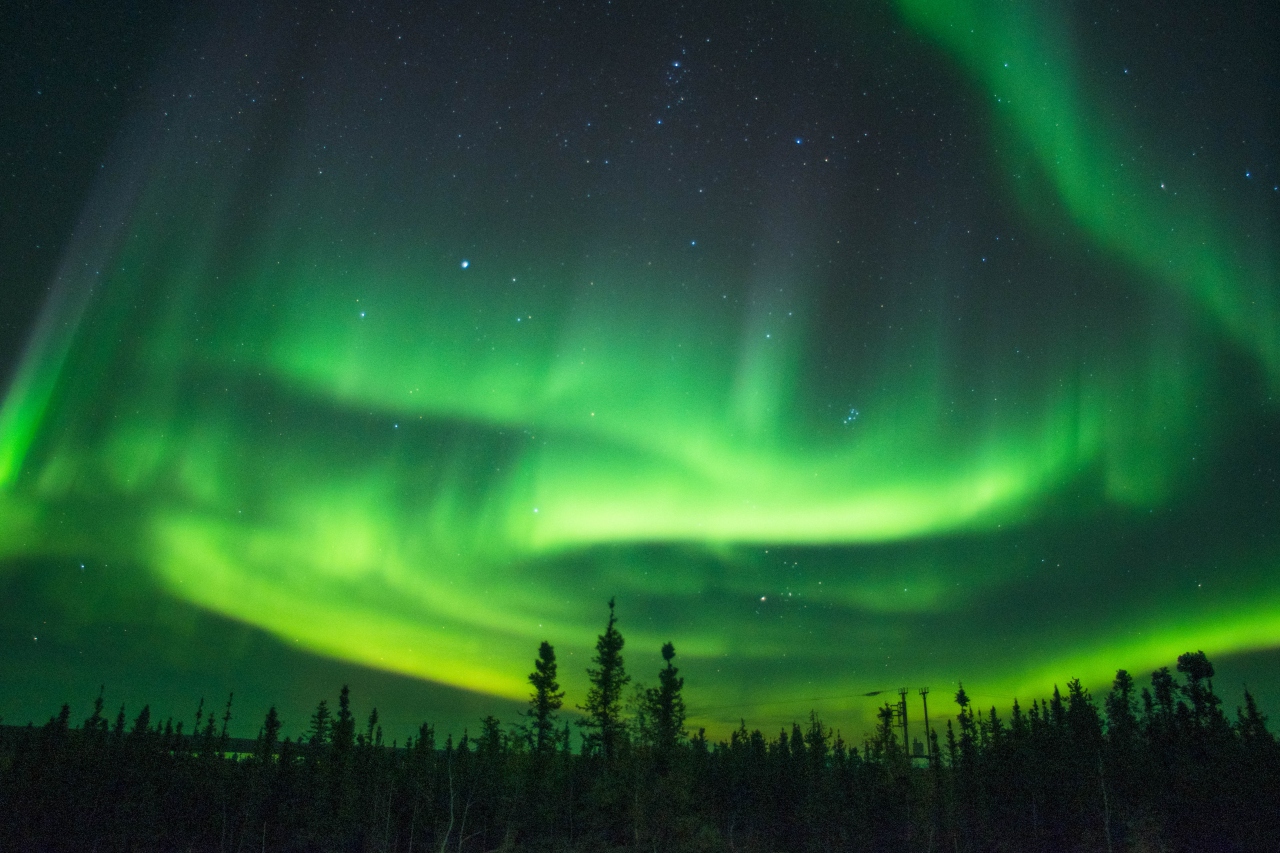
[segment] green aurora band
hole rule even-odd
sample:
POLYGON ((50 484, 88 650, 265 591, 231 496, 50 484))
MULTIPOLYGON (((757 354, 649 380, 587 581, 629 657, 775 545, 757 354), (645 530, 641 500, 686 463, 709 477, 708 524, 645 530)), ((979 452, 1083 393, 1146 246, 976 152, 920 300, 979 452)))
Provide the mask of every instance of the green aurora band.
MULTIPOLYGON (((1280 380, 1280 297, 1276 287, 1275 247, 1268 239, 1250 239, 1249 230, 1227 221, 1211 193, 1193 181, 1181 182, 1183 170, 1160 155, 1139 160, 1126 153, 1132 146, 1133 129, 1111 126, 1102 116, 1102 96, 1090 96, 1075 70, 1065 11, 1034 4, 994 4, 953 0, 901 0, 902 14, 950 51, 990 94, 1015 162, 1014 175, 1042 173, 1055 197, 1025 200, 1028 213, 1036 217, 1039 208, 1058 201, 1077 226, 1101 246, 1116 252, 1159 284, 1194 301, 1226 334, 1262 364, 1273 391, 1280 380), (1180 182, 1177 195, 1165 190, 1176 174, 1180 182)), ((1263 235, 1271 230, 1258 221, 1263 235)))
MULTIPOLYGON (((815 241, 791 253, 766 241, 753 258, 713 246, 696 263, 672 257, 660 241, 568 211, 565 222, 505 223, 488 237, 455 221, 453 190, 433 169, 313 178, 318 129, 306 122, 277 156, 198 147, 207 114, 225 105, 175 107, 178 131, 139 121, 125 136, 70 245, 49 302, 0 409, 0 558, 96 559, 140 564, 171 594, 324 655, 518 700, 538 640, 552 640, 574 691, 601 625, 603 601, 616 594, 635 659, 674 638, 700 722, 717 731, 769 703, 965 677, 1002 702, 1073 675, 1103 685, 1116 665, 1150 669, 1193 647, 1224 655, 1280 646, 1280 585, 1275 548, 1188 546, 1193 559, 1233 566, 1216 593, 1187 593, 1185 579, 1209 568, 1149 565, 1140 582, 1167 602, 1117 621, 1096 600, 1070 610, 1084 627, 1032 629, 1024 619, 979 639, 974 622, 997 618, 1035 583, 1050 598, 1100 586, 1161 530, 1142 518, 1187 506, 1202 479, 1192 457, 1229 442, 1234 422, 1275 414, 1260 400, 1280 382, 1280 309, 1271 242, 1242 237, 1233 211, 1188 177, 1175 203, 1159 189, 1158 160, 1131 166, 1123 153, 1143 130, 1102 120, 1104 103, 1081 83, 1061 20, 1021 5, 902 0, 901 17, 940 50, 930 67, 991 101, 989 139, 1028 242, 1069 222, 1076 240, 1127 276, 1129 296, 1157 321, 1088 329, 1048 320, 1030 324, 1045 356, 1029 365, 934 316, 898 311, 895 331, 833 364, 813 342, 830 336, 817 270, 833 256, 815 241), (1132 524, 1137 545, 1099 546, 1088 531, 1132 524), (1255 398, 1242 399, 1224 364, 1256 370, 1255 398)), ((895 288, 947 273, 945 260, 904 260, 895 288)), ((1029 268, 1029 287, 1072 270, 1029 268)), ((1136 608, 1146 592, 1118 593, 1115 608, 1136 608)))

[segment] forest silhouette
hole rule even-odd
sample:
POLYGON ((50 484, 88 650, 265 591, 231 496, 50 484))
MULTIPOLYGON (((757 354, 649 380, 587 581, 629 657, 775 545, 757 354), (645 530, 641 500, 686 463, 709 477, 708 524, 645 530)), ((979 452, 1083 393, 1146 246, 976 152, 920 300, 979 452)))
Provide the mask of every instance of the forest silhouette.
POLYGON ((656 686, 627 690, 624 643, 611 600, 606 630, 599 637, 575 739, 564 709, 553 645, 542 642, 529 677, 531 696, 522 720, 506 727, 491 715, 455 742, 426 724, 403 746, 385 743, 376 710, 360 725, 343 686, 334 709, 320 700, 304 736, 281 740, 282 723, 272 706, 254 740, 230 738, 231 698, 221 710, 199 706, 193 727, 152 720, 147 706, 134 718, 105 716, 101 691, 88 718, 74 727, 67 704, 43 726, 0 728, 0 851, 458 851, 940 851, 1280 851, 1280 747, 1249 692, 1230 720, 1213 688, 1214 668, 1203 652, 1190 652, 1152 673, 1146 687, 1122 669, 1100 704, 1076 678, 1025 708, 979 710, 960 686, 952 720, 928 733, 923 757, 910 747, 893 703, 881 707, 877 729, 855 746, 812 714, 771 737, 742 723, 727 740, 711 743, 703 730, 688 732, 675 646, 665 643, 656 686))

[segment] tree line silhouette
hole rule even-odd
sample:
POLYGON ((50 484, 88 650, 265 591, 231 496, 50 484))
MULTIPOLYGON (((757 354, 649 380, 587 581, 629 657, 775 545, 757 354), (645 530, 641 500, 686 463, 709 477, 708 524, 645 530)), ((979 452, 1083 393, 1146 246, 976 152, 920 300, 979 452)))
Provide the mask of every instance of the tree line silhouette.
POLYGON ((813 714, 772 738, 743 724, 726 739, 712 744, 702 730, 688 732, 674 645, 664 644, 657 685, 628 693, 623 644, 611 600, 606 628, 598 639, 575 750, 552 644, 542 642, 529 679, 532 690, 524 718, 512 727, 486 716, 475 733, 440 742, 428 723, 402 747, 385 744, 375 709, 361 728, 343 686, 335 710, 321 700, 303 737, 280 740, 282 723, 272 706, 254 741, 229 738, 230 698, 220 715, 199 705, 193 729, 152 720, 147 706, 130 723, 123 709, 110 721, 100 692, 91 715, 75 728, 67 705, 43 727, 5 727, 0 738, 0 851, 458 851, 837 851, 1280 851, 1280 747, 1249 692, 1230 721, 1212 687, 1213 668, 1203 652, 1188 653, 1154 672, 1146 688, 1121 669, 1101 707, 1077 679, 1024 710, 1016 701, 1007 714, 977 709, 960 686, 954 720, 931 732, 928 760, 915 759, 898 739, 892 706, 884 705, 875 731, 854 746, 813 714))

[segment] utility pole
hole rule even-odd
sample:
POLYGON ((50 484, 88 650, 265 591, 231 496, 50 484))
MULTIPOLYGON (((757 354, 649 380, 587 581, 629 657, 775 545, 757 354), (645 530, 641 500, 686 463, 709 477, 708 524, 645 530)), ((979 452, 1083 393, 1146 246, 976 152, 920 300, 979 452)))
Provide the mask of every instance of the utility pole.
POLYGON ((905 753, 909 756, 911 752, 911 746, 908 735, 908 725, 907 702, 908 689, 903 687, 898 690, 900 696, 899 711, 903 733, 903 748, 905 753))
POLYGON ((927 707, 927 696, 929 692, 929 687, 921 687, 918 692, 923 701, 926 742, 926 753, 929 759, 932 766, 932 741, 930 735, 927 707))

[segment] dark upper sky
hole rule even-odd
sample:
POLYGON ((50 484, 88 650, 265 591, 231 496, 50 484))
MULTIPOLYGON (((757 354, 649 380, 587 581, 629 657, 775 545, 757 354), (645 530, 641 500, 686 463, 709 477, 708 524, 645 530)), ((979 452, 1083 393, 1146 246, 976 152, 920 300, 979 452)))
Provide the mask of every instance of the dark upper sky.
POLYGON ((200 693, 237 689, 250 719, 275 700, 299 726, 306 707, 343 679, 405 729, 421 715, 459 724, 518 700, 539 640, 556 644, 573 702, 608 598, 615 594, 636 678, 655 668, 661 642, 675 641, 699 722, 790 719, 814 704, 851 730, 864 724, 866 690, 964 679, 981 702, 1005 703, 1078 675, 1101 690, 1117 666, 1147 672, 1193 647, 1210 653, 1231 690, 1273 676, 1280 637, 1276 500, 1280 303, 1277 275, 1277 72, 1274 9, 1128 8, 903 1, 895 4, 419 4, 309 8, 24 8, 3 24, 9 120, 0 129, 0 355, 9 383, 0 414, 0 564, 6 719, 35 717, 106 682, 111 696, 181 715, 200 693))

